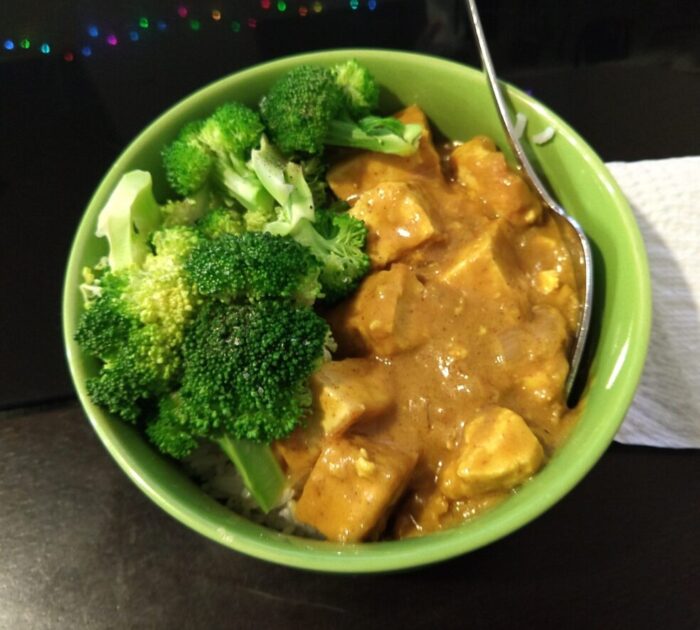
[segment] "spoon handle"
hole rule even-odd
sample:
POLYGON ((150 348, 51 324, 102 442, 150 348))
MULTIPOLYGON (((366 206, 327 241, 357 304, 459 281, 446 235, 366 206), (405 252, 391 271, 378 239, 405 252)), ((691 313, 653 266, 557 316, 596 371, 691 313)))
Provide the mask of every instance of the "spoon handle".
POLYGON ((520 167, 522 176, 546 206, 564 220, 573 234, 564 236, 571 244, 576 243, 576 251, 569 247, 575 267, 580 299, 582 304, 577 332, 566 383, 566 395, 570 396, 581 362, 590 324, 593 294, 593 263, 590 243, 579 223, 572 217, 556 202, 535 171, 515 133, 508 108, 495 71, 475 0, 466 0, 470 22, 476 41, 484 72, 503 127, 515 158, 520 167))

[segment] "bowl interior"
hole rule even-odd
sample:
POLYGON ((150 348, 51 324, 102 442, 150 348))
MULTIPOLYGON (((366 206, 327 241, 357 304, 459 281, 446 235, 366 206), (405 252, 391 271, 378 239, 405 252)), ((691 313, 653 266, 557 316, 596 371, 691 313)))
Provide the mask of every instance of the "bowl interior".
POLYGON ((336 572, 368 572, 400 569, 434 562, 478 548, 509 533, 538 516, 568 492, 588 472, 611 442, 629 405, 640 376, 647 348, 650 320, 650 294, 647 261, 641 237, 628 206, 613 178, 591 148, 562 120, 532 98, 511 87, 508 92, 513 105, 528 116, 528 129, 532 134, 551 125, 557 132, 552 142, 532 148, 534 158, 562 205, 578 218, 592 241, 595 253, 594 354, 585 391, 585 409, 575 429, 547 466, 532 480, 501 505, 472 521, 450 530, 411 540, 342 546, 284 535, 248 522, 207 497, 170 462, 156 453, 135 431, 91 403, 85 391, 85 379, 96 366, 82 355, 73 338, 82 303, 79 290, 81 267, 94 264, 106 251, 106 244, 94 236, 97 215, 122 174, 134 168, 153 172, 156 196, 163 201, 167 194, 160 162, 160 150, 186 121, 206 115, 221 103, 233 99, 254 105, 278 74, 302 62, 332 64, 353 56, 370 68, 385 89, 381 101, 386 112, 403 104, 419 103, 438 130, 450 139, 463 140, 480 133, 493 137, 501 148, 507 146, 481 72, 434 57, 380 50, 340 50, 296 56, 257 66, 211 84, 168 110, 133 141, 107 173, 90 202, 73 243, 64 288, 64 333, 69 365, 79 397, 96 432, 119 465, 152 500, 176 518, 205 536, 252 556, 295 567, 336 572))

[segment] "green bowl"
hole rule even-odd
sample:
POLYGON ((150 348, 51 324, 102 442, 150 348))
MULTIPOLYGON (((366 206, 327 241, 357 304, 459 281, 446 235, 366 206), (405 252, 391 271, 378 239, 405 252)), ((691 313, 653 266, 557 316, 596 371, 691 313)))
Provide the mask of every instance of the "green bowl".
POLYGON ((207 86, 175 105, 151 124, 128 146, 104 177, 91 200, 75 236, 66 273, 63 308, 65 342, 69 366, 80 400, 97 434, 122 469, 159 506, 190 528, 232 549, 279 564, 320 571, 358 573, 404 569, 451 558, 486 545, 518 529, 548 509, 574 487, 594 465, 611 442, 629 406, 642 371, 649 337, 651 304, 648 265, 640 233, 625 198, 599 157, 571 127, 536 100, 511 87, 507 91, 515 107, 527 115, 532 133, 551 125, 557 132, 553 140, 533 150, 535 158, 559 201, 580 221, 592 241, 596 259, 593 358, 585 390, 585 410, 572 434, 541 472, 506 501, 484 515, 453 529, 410 540, 343 545, 285 535, 255 524, 221 506, 204 493, 167 459, 159 455, 136 431, 90 403, 84 383, 96 366, 79 349, 73 339, 82 304, 79 288, 82 266, 94 264, 107 251, 104 241, 94 236, 97 215, 122 174, 134 168, 153 172, 156 196, 163 200, 167 192, 160 162, 160 151, 186 121, 206 115, 223 102, 234 99, 253 105, 280 74, 300 63, 332 64, 354 56, 373 72, 384 89, 382 105, 387 112, 401 104, 419 103, 438 130, 450 139, 463 140, 477 134, 486 134, 507 147, 482 74, 477 70, 434 57, 383 50, 334 50, 285 58, 244 70, 207 86))

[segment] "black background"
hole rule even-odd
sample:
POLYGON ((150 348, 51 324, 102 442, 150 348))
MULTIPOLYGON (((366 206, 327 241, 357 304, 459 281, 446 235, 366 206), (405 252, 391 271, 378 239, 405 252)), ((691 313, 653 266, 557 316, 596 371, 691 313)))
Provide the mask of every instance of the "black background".
MULTIPOLYGON (((700 574, 698 453, 613 446, 590 476, 559 505, 525 529, 490 547, 432 568, 388 576, 329 577, 275 567, 232 553, 191 533, 150 504, 110 461, 76 406, 63 355, 60 325, 60 294, 68 250, 80 216, 100 178, 131 138, 172 103, 219 77, 252 64, 294 52, 335 47, 382 47, 426 52, 477 65, 477 58, 460 1, 378 0, 374 11, 362 0, 355 11, 344 1, 326 1, 316 14, 312 2, 287 2, 286 12, 262 9, 259 2, 190 2, 188 19, 178 17, 176 1, 3 0, 0 6, 0 271, 3 301, 0 310, 0 500, 0 628, 245 627, 311 626, 316 627, 527 627, 552 623, 569 627, 700 628, 700 574), (132 43, 127 35, 142 14, 151 18, 151 27, 132 43), (31 39, 30 50, 4 50, 5 39, 31 39), (119 36, 117 47, 103 42, 110 31, 119 36), (42 40, 52 43, 49 55, 36 50, 42 40), (93 40, 85 29, 95 24, 101 36, 93 40), (220 22, 210 18, 213 8, 223 12, 220 22), (165 21, 166 31, 154 29, 156 18, 165 21), (80 54, 84 45, 93 47, 90 58, 80 54), (202 23, 196 32, 188 22, 194 18, 202 23)), ((576 128, 605 160, 637 160, 699 154, 700 145, 700 3, 687 0, 631 1, 483 0, 482 16, 499 74, 544 102, 576 128)))

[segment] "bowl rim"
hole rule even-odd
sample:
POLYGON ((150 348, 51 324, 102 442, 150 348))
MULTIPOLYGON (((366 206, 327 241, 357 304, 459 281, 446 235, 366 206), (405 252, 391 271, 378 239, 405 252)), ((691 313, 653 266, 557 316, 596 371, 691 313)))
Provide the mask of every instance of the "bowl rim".
MULTIPOLYGON (((69 369, 82 407, 103 445, 130 479, 158 506, 185 525, 208 538, 249 556, 290 567, 337 573, 385 572, 419 567, 452 558, 477 549, 506 536, 537 518, 568 493, 585 476, 607 449, 624 418, 641 376, 649 340, 651 321, 651 291, 647 256, 639 229, 623 193, 603 162, 577 132, 549 108, 517 88, 507 84, 508 95, 516 102, 525 103, 543 117, 556 124, 557 134, 562 134, 577 149, 605 187, 626 228, 633 263, 629 271, 638 289, 639 311, 629 336, 625 359, 626 381, 610 412, 620 421, 609 423, 589 441, 585 465, 558 477, 546 493, 541 493, 501 515, 486 527, 466 529, 475 522, 484 522, 494 511, 488 512, 471 522, 415 539, 344 545, 322 541, 314 541, 278 533, 232 513, 231 522, 236 524, 237 531, 232 533, 204 517, 155 480, 142 475, 140 463, 115 436, 108 423, 116 421, 90 401, 74 358, 79 351, 73 340, 72 324, 77 308, 76 287, 81 268, 81 245, 95 236, 89 233, 90 211, 107 186, 114 173, 123 171, 126 163, 156 134, 163 123, 187 109, 206 93, 220 89, 235 77, 240 81, 262 70, 286 67, 291 63, 328 62, 329 58, 374 57, 452 66, 466 75, 481 75, 481 70, 437 56, 379 48, 338 48, 285 56, 251 66, 228 75, 199 88, 164 111, 135 136, 105 173, 85 209, 72 242, 64 280, 62 312, 64 341, 69 369)), ((506 502, 511 505, 517 498, 517 493, 506 502)))

